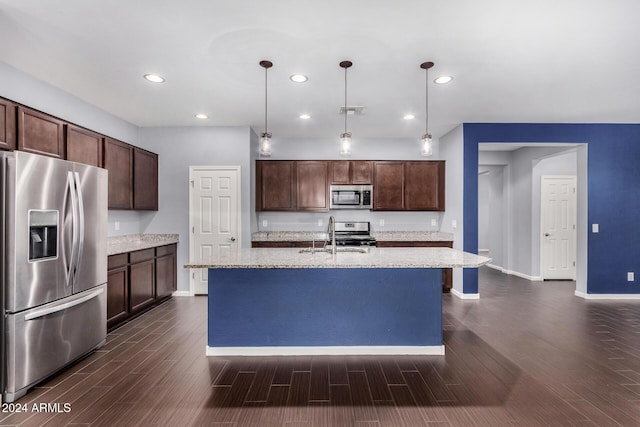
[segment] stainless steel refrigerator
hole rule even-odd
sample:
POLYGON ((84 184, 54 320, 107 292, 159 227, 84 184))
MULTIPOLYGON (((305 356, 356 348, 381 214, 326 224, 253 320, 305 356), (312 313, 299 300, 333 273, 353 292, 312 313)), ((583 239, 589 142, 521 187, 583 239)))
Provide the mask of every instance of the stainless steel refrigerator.
POLYGON ((2 391, 5 402, 11 402, 25 394, 29 388, 73 361, 102 346, 106 340, 107 224, 107 171, 99 168, 38 155, 16 151, 0 153, 1 224, 0 229, 0 278, 2 282, 2 391))

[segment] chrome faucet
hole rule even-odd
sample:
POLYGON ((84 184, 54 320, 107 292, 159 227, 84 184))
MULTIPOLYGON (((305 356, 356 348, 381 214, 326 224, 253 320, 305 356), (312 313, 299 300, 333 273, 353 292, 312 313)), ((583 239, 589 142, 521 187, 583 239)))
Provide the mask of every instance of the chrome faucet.
POLYGON ((330 216, 328 223, 328 231, 330 234, 331 244, 332 250, 331 248, 331 252, 334 256, 336 254, 336 250, 335 231, 335 220, 334 216, 330 216))

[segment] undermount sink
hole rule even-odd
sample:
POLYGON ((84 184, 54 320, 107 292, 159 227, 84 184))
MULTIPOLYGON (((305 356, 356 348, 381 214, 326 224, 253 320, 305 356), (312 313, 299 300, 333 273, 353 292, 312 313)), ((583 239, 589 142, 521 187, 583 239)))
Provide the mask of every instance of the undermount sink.
MULTIPOLYGON (((335 252, 342 253, 369 253, 369 247, 338 247, 335 252)), ((324 248, 304 248, 299 251, 299 253, 310 253, 319 252, 332 253, 332 248, 324 248)))

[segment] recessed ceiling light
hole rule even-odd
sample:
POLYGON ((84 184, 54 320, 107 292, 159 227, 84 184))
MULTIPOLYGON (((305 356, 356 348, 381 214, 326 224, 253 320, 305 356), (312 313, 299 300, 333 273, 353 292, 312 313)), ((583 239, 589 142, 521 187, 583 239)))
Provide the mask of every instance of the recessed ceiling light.
POLYGON ((145 74, 144 77, 147 80, 154 83, 162 83, 166 80, 164 78, 158 75, 154 74, 145 74))
POLYGON ((299 117, 300 119, 307 120, 311 118, 312 117, 308 114, 301 114, 299 117))
POLYGON ((308 76, 301 74, 294 74, 290 76, 290 80, 297 83, 303 83, 307 81, 308 80, 308 76))
POLYGON ((415 115, 411 114, 407 114, 403 116, 403 119, 406 120, 411 120, 415 119, 415 115))
POLYGON ((434 81, 434 83, 439 84, 443 84, 451 82, 453 79, 453 77, 451 76, 439 76, 441 77, 437 77, 434 81))
POLYGON ((200 113, 198 114, 196 114, 195 117, 199 119, 208 119, 208 115, 200 113))

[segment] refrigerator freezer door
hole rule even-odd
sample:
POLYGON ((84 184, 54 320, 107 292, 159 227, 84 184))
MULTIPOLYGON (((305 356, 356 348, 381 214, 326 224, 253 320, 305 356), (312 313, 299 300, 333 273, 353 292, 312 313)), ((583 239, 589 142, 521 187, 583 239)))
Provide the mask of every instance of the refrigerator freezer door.
POLYGON ((107 230, 108 194, 107 189, 108 175, 106 170, 75 163, 74 168, 74 175, 77 179, 78 197, 78 203, 80 210, 80 216, 78 249, 79 253, 75 267, 74 276, 73 292, 77 293, 107 282, 107 230))
POLYGON ((5 395, 5 401, 11 402, 23 395, 30 386, 98 347, 102 346, 106 338, 106 284, 64 299, 16 314, 9 314, 6 319, 7 327, 6 345, 7 359, 5 395))
POLYGON ((51 158, 14 151, 7 159, 6 181, 4 191, 5 195, 6 257, 5 309, 9 312, 16 312, 72 295, 72 288, 67 285, 72 244, 72 204, 67 181, 68 174, 73 171, 73 163, 51 158), (48 257, 30 257, 30 247, 33 253, 33 245, 38 243, 39 225, 57 229, 56 248, 49 248, 48 257), (48 223, 38 224, 38 216, 32 212, 42 213, 45 218, 57 218, 58 224, 54 226, 48 223))

